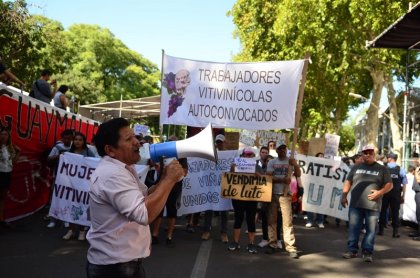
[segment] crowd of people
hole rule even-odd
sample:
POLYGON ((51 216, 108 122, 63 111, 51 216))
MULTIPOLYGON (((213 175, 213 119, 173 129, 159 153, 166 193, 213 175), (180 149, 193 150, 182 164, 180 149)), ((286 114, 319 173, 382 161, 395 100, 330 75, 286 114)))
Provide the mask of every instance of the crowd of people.
MULTIPOLYGON (((45 69, 41 71, 41 76, 35 81, 33 83, 30 88, 29 96, 34 98, 38 100, 49 104, 52 103, 56 107, 61 109, 66 110, 69 105, 69 101, 66 95, 67 91, 69 90, 69 86, 62 84, 59 88, 56 79, 51 79, 52 73, 49 69, 45 69)), ((0 57, 0 81, 8 85, 12 83, 18 83, 22 89, 26 89, 27 85, 17 77, 12 72, 5 64, 0 57)))
MULTIPOLYGON (((182 193, 182 178, 188 174, 188 159, 176 160, 165 166, 156 161, 141 159, 140 154, 143 143, 154 144, 150 136, 135 136, 126 119, 118 118, 101 124, 91 147, 83 133, 65 130, 50 152, 47 162, 52 169, 56 169, 60 155, 65 151, 88 157, 101 157, 101 161, 90 181, 90 228, 71 223, 64 223, 68 230, 62 239, 89 240, 87 271, 88 277, 115 277, 128 269, 136 274, 129 277, 143 277, 142 259, 150 255, 149 244, 159 244, 164 208, 167 220, 165 244, 174 248, 174 235, 179 199, 182 193), (146 163, 150 169, 143 184, 132 167, 139 163, 146 163)), ((323 229, 327 219, 325 215, 301 211, 299 204, 304 193, 300 182, 301 170, 294 158, 289 158, 286 144, 270 141, 267 145, 260 148, 258 154, 250 147, 243 148, 239 155, 244 158, 256 159, 254 175, 272 175, 273 182, 271 202, 232 200, 234 225, 228 228, 229 211, 207 211, 186 216, 186 231, 193 233, 200 227, 202 234, 200 238, 204 241, 211 239, 212 219, 216 214, 220 220, 220 240, 227 245, 227 251, 237 251, 240 247, 240 233, 245 219, 248 239, 246 250, 251 254, 257 253, 263 247, 266 254, 273 254, 283 247, 292 259, 299 258, 292 220, 300 214, 307 218, 306 228, 312 228, 316 225, 323 229), (261 242, 257 244, 255 236, 256 227, 260 222, 263 233, 261 242)), ((399 158, 395 153, 389 153, 385 162, 377 159, 374 146, 367 145, 353 157, 342 160, 351 168, 344 184, 341 202, 343 207, 349 206, 348 242, 344 258, 349 259, 357 257, 360 249, 364 262, 373 262, 375 235, 384 236, 384 230, 391 220, 392 238, 399 238, 400 221, 399 216, 400 205, 404 202, 408 175, 413 175, 413 187, 417 207, 416 216, 420 221, 420 180, 419 165, 410 167, 407 174, 396 162, 399 158), (364 235, 359 249, 359 238, 363 231, 364 235), (351 199, 346 198, 352 189, 351 199)), ((12 144, 9 130, 0 128, 0 225, 5 228, 11 225, 4 221, 3 211, 6 194, 11 184, 11 174, 14 162, 19 158, 19 148, 12 144)), ((44 70, 38 80, 33 83, 31 96, 48 104, 53 100, 56 107, 66 109, 69 103, 65 95, 69 88, 65 84, 58 87, 49 70, 44 70)), ((8 79, 23 84, 0 62, 0 71, 2 80, 8 79)), ((219 151, 223 151, 226 140, 224 134, 216 134, 214 147, 219 151)), ((47 228, 55 228, 58 220, 49 217, 47 228)), ((414 240, 420 240, 420 228, 411 234, 414 240)), ((233 164, 230 171, 236 171, 233 164)), ((316 157, 324 157, 319 152, 316 157)), ((173 137, 168 140, 178 140, 173 137)))

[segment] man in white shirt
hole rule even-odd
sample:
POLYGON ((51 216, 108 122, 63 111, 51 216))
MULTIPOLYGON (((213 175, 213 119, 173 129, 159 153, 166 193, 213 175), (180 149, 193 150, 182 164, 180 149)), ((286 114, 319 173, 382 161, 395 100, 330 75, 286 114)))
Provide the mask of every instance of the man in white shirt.
POLYGON ((160 181, 149 189, 140 181, 132 166, 140 159, 139 151, 140 145, 127 121, 121 117, 104 123, 99 128, 94 140, 99 154, 102 158, 100 163, 91 177, 90 200, 90 213, 91 227, 87 236, 90 246, 87 255, 87 277, 91 278, 102 277, 146 277, 142 264, 142 259, 150 255, 151 238, 149 224, 158 216, 164 205, 173 186, 185 174, 179 163, 175 160, 165 167, 160 181))

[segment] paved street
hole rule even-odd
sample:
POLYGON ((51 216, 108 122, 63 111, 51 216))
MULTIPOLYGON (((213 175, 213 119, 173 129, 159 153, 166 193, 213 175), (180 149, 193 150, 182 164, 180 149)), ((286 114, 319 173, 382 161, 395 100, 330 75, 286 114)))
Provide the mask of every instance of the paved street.
MULTIPOLYGON (((333 224, 326 225, 326 229, 305 228, 303 219, 297 219, 295 227, 298 247, 302 258, 298 260, 290 259, 284 251, 268 256, 261 248, 256 255, 248 254, 246 250, 246 233, 242 234, 242 249, 232 252, 227 250, 227 246, 219 240, 217 229, 213 229, 213 239, 205 242, 201 241, 199 232, 192 234, 185 232, 184 218, 181 217, 174 236, 175 247, 169 248, 163 243, 153 246, 152 255, 143 262, 149 278, 158 277, 242 277, 337 277, 420 277, 420 242, 411 240, 408 235, 412 228, 406 227, 401 228, 401 239, 392 239, 389 227, 385 232, 385 236, 377 237, 376 250, 373 263, 365 263, 359 258, 348 260, 340 258, 346 244, 346 229, 344 225, 338 228, 333 224)), ((57 277, 64 278, 85 277, 84 271, 86 252, 89 243, 75 240, 65 241, 60 238, 67 232, 63 227, 51 229, 46 229, 46 223, 42 218, 46 211, 41 211, 33 215, 13 223, 16 227, 11 230, 0 230, 0 278, 11 277, 15 278, 26 277, 57 277)), ((161 242, 164 242, 164 233, 162 229, 161 242)), ((257 243, 262 235, 258 233, 257 243)))

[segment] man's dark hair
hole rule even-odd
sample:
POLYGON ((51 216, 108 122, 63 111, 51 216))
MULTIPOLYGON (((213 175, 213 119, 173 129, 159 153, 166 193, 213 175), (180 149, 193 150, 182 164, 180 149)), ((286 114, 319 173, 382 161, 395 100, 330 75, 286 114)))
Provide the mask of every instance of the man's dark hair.
POLYGON ((58 92, 59 91, 64 94, 69 90, 67 89, 69 89, 67 85, 62 85, 58 88, 58 92))
POLYGON ((119 140, 119 131, 125 127, 129 127, 129 123, 126 119, 122 118, 115 118, 103 123, 99 126, 98 130, 95 136, 95 145, 97 149, 99 155, 102 157, 106 155, 105 151, 105 147, 107 144, 116 148, 119 140))
POLYGON ((61 133, 61 137, 63 137, 69 135, 74 136, 74 130, 70 129, 66 129, 61 133))
POLYGON ((262 146, 260 149, 260 151, 265 150, 267 150, 269 153, 269 148, 265 146, 262 146))
POLYGON ((52 75, 51 71, 49 69, 45 69, 41 71, 41 76, 52 75))

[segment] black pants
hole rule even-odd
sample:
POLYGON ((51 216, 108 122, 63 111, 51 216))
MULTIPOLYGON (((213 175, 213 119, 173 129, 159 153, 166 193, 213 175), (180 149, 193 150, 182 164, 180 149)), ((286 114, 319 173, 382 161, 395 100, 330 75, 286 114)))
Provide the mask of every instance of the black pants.
POLYGON ((98 265, 87 262, 86 269, 87 277, 90 278, 145 278, 146 276, 145 272, 142 265, 142 259, 137 259, 139 260, 135 260, 128 262, 124 263, 120 263, 108 265, 98 265))
POLYGON ((257 210, 257 202, 253 201, 249 201, 235 200, 236 199, 232 200, 232 204, 234 209, 234 229, 240 229, 246 213, 246 219, 248 232, 253 232, 253 234, 256 230, 255 223, 255 218, 257 210))
POLYGON ((389 193, 384 194, 382 200, 382 204, 379 222, 380 227, 384 227, 387 222, 386 216, 388 207, 390 207, 391 211, 390 211, 392 219, 392 227, 397 229, 400 225, 399 214, 401 198, 401 194, 399 191, 395 192, 394 191, 390 191, 389 193))
POLYGON ((416 216, 418 225, 418 229, 420 232, 420 192, 416 192, 415 196, 416 208, 416 216))

